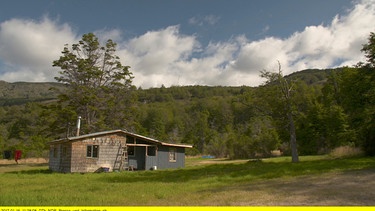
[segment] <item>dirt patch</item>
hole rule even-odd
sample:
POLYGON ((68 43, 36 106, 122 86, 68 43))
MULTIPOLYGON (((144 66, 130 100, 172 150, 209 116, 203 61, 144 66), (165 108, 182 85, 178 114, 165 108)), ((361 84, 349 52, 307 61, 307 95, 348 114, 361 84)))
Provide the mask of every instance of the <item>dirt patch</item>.
POLYGON ((253 183, 241 186, 229 187, 225 187, 208 191, 210 198, 205 205, 246 206, 297 206, 301 205, 308 206, 316 205, 327 206, 375 206, 375 168, 368 170, 351 171, 342 173, 329 173, 321 175, 306 176, 278 179, 271 179, 266 181, 262 181, 258 183, 253 183))
POLYGON ((249 162, 249 159, 243 160, 230 160, 223 158, 219 158, 217 159, 211 159, 203 160, 198 163, 197 164, 197 165, 206 164, 220 164, 237 163, 244 163, 249 162))
MULTIPOLYGON (((18 164, 41 164, 48 163, 48 159, 46 158, 24 158, 26 159, 22 159, 18 160, 18 164)), ((0 159, 0 164, 17 164, 15 160, 13 159, 7 160, 9 159, 0 159)))

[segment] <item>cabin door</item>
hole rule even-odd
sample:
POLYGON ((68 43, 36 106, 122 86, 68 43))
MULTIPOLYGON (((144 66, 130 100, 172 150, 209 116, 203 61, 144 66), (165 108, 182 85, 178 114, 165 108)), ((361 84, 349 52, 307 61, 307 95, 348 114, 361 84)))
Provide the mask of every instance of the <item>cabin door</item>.
POLYGON ((146 147, 145 170, 156 170, 157 168, 157 147, 155 146, 146 146, 146 147))

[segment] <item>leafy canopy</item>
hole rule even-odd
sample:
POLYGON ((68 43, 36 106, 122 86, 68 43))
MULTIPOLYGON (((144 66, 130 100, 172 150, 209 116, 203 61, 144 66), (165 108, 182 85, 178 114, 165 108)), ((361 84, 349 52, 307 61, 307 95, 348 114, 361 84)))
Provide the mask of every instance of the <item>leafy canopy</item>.
POLYGON ((74 114, 81 116, 85 124, 84 128, 86 132, 93 132, 102 129, 106 129, 114 127, 111 122, 121 122, 116 119, 110 121, 109 118, 122 116, 120 114, 116 115, 115 112, 118 112, 118 106, 126 106, 125 99, 132 87, 133 74, 129 71, 130 67, 122 65, 119 57, 115 55, 116 49, 116 43, 110 39, 106 41, 104 46, 100 45, 98 38, 92 33, 84 34, 80 41, 70 47, 66 44, 62 52, 62 56, 57 60, 53 61, 53 67, 61 67, 60 76, 54 78, 59 82, 67 85, 68 89, 65 93, 60 93, 59 99, 60 107, 67 112, 61 116, 73 116, 70 114, 74 114))

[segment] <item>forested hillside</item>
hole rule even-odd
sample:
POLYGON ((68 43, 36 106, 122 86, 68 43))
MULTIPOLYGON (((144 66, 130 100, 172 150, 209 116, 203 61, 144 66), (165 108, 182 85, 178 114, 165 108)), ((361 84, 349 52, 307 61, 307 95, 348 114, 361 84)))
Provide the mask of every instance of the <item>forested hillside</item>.
POLYGON ((180 86, 146 89, 136 88, 131 85, 132 74, 127 66, 123 66, 114 54, 116 44, 111 40, 107 41, 106 47, 99 48, 98 39, 92 34, 83 35, 83 41, 73 46, 72 51, 65 47, 63 52, 64 56, 52 63, 64 70, 58 81, 71 86, 65 86, 53 83, 0 83, 0 146, 0 151, 22 149, 26 156, 47 156, 48 142, 66 136, 73 136, 77 117, 82 116, 81 134, 114 129, 123 129, 168 142, 177 143, 187 143, 195 146, 187 154, 208 154, 220 157, 239 158, 270 157, 272 150, 279 149, 285 154, 298 155, 308 155, 323 154, 341 146, 350 146, 361 147, 369 155, 375 155, 375 33, 370 33, 369 43, 364 45, 362 50, 368 61, 359 63, 354 67, 320 70, 306 70, 283 77, 281 64, 277 73, 262 71, 261 76, 267 79, 264 85, 256 87, 232 87, 180 86), (103 60, 92 60, 75 56, 74 51, 81 48, 87 53, 103 60), (92 69, 94 61, 103 61, 108 67, 104 71, 98 67, 92 69), (78 69, 70 64, 77 64, 78 69), (93 48, 87 48, 91 43, 93 48))
MULTIPOLYGON (((279 119, 262 105, 262 97, 272 93, 266 90, 266 86, 256 87, 220 87, 198 86, 175 86, 167 88, 166 87, 134 90, 137 101, 131 108, 132 112, 124 129, 169 142, 178 142, 193 144, 194 148, 189 154, 211 154, 217 156, 228 156, 232 158, 244 158, 258 156, 269 156, 272 149, 281 148, 288 154, 288 137, 286 128, 279 119)), ((14 149, 23 149, 30 156, 45 156, 46 143, 51 140, 62 137, 69 132, 73 134, 76 121, 65 122, 66 127, 64 132, 57 132, 53 125, 53 118, 56 116, 52 99, 57 100, 57 93, 54 88, 63 89, 59 83, 11 83, 1 82, 0 86, 2 103, 0 109, 0 147, 5 150, 14 149)), ((347 140, 347 133, 350 133, 347 116, 338 108, 328 108, 332 110, 327 115, 324 106, 326 98, 322 91, 328 89, 327 79, 334 73, 341 72, 340 68, 336 70, 326 69, 328 70, 307 70, 298 72, 285 77, 298 82, 297 102, 299 115, 297 119, 298 133, 297 137, 301 154, 310 154, 325 153, 330 149, 341 144, 354 144, 355 140, 347 140), (328 120, 335 125, 326 126, 328 120)))
POLYGON ((21 82, 9 83, 4 81, 0 81, 0 106, 6 106, 19 105, 24 104, 30 102, 37 102, 51 100, 57 98, 57 94, 56 89, 63 89, 63 85, 59 83, 51 83, 53 82, 45 83, 39 83, 21 82))
MULTIPOLYGON (((55 82, 42 82, 38 83, 28 82, 17 82, 11 83, 0 80, 0 106, 5 106, 20 105, 37 101, 39 102, 52 100, 56 100, 58 95, 58 90, 62 90, 66 87, 63 84, 55 82)), ((140 102, 149 101, 162 101, 187 99, 191 97, 196 98, 204 98, 204 97, 217 95, 224 96, 232 95, 239 92, 244 87, 210 87, 206 86, 199 91, 201 86, 185 86, 185 87, 153 88, 144 90, 140 89, 137 90, 138 94, 138 99, 140 102), (162 90, 166 90, 163 94, 162 90)), ((327 73, 331 71, 330 69, 306 69, 286 76, 287 78, 303 80, 307 85, 321 84, 327 81, 327 73)))

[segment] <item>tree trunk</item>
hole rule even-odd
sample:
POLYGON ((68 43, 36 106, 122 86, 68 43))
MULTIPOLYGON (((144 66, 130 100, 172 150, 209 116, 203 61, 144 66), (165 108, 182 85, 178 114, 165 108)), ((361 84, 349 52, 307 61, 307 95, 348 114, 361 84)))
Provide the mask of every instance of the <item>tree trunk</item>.
POLYGON ((291 112, 289 112, 288 115, 289 126, 290 138, 290 142, 292 158, 292 162, 299 162, 299 158, 298 154, 296 138, 296 133, 295 129, 294 120, 291 112))
POLYGON ((265 71, 261 72, 261 76, 265 78, 267 78, 268 82, 267 83, 269 84, 273 82, 278 82, 279 88, 281 92, 282 95, 281 95, 284 101, 285 110, 285 114, 288 120, 290 139, 290 143, 292 158, 292 162, 299 162, 296 137, 296 130, 293 117, 292 96, 291 96, 293 88, 293 84, 290 84, 284 77, 282 73, 280 62, 278 61, 279 68, 279 72, 277 73, 273 73, 265 71))

